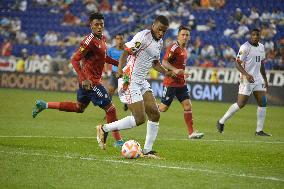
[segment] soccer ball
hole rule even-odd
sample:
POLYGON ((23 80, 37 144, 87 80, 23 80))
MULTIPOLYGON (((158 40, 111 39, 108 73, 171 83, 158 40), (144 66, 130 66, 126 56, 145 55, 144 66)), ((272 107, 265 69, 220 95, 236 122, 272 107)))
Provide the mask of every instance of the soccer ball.
POLYGON ((128 140, 130 141, 126 141, 122 147, 121 153, 123 157, 124 157, 128 159, 134 159, 140 157, 142 153, 142 150, 140 145, 137 141, 133 140, 128 140))

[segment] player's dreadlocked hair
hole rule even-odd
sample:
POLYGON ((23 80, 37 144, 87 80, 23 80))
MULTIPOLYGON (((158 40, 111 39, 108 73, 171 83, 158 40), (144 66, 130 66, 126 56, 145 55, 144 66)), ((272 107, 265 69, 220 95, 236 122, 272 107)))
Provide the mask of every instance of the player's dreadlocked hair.
POLYGON ((89 20, 90 22, 94 20, 95 19, 100 19, 104 20, 104 18, 103 14, 102 14, 98 12, 91 12, 89 15, 89 20))
POLYGON ((182 25, 180 27, 179 25, 178 32, 179 33, 181 32, 179 31, 186 30, 190 32, 191 30, 187 27, 182 25))
POLYGON ((159 22, 164 25, 167 26, 169 26, 169 20, 167 19, 168 18, 162 15, 159 16, 157 16, 154 21, 154 23, 159 22))

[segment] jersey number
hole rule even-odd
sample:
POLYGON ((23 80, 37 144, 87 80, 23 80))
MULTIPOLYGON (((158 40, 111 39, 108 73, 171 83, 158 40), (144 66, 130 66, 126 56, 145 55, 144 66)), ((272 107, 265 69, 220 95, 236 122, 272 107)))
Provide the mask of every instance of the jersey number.
POLYGON ((256 56, 256 62, 260 62, 260 56, 256 56))

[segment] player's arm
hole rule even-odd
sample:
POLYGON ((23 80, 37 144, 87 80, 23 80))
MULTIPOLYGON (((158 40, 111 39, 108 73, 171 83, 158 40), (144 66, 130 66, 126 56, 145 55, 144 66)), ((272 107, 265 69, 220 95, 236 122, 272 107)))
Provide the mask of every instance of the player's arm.
POLYGON ((177 75, 184 74, 184 70, 182 69, 178 69, 170 64, 168 61, 169 60, 163 59, 162 64, 162 66, 168 70, 174 71, 173 72, 177 75))
POLYGON ((114 59, 107 55, 105 61, 107 64, 105 64, 104 68, 107 75, 110 76, 111 72, 111 66, 109 65, 118 66, 118 61, 114 59))
POLYGON ((105 59, 105 63, 107 64, 104 64, 104 75, 110 76, 111 75, 111 71, 112 65, 117 66, 118 63, 119 62, 111 58, 111 54, 112 54, 111 48, 107 50, 107 53, 105 59))
POLYGON ((235 62, 236 67, 238 71, 242 73, 250 83, 254 83, 254 79, 253 76, 246 72, 247 71, 243 68, 242 64, 244 63, 240 60, 238 58, 235 62))
POLYGON ((119 59, 118 64, 118 68, 117 77, 122 77, 123 75, 123 71, 122 69, 125 65, 127 61, 127 58, 129 54, 128 50, 125 49, 122 53, 119 59))
POLYGON ((254 79, 253 76, 246 72, 247 71, 243 68, 242 64, 245 64, 245 62, 243 62, 245 59, 247 55, 247 54, 246 50, 244 46, 241 46, 235 62, 236 67, 238 71, 242 73, 250 83, 254 83, 254 79))
POLYGON ((110 65, 118 66, 118 63, 120 63, 116 60, 112 58, 108 55, 106 55, 106 60, 105 60, 107 64, 112 64, 110 65))
POLYGON ((163 75, 172 77, 176 77, 176 72, 175 74, 172 70, 168 70, 162 65, 161 65, 159 60, 154 60, 153 63, 153 68, 157 71, 163 74, 163 75))
POLYGON ((184 74, 184 70, 182 69, 178 69, 169 62, 174 62, 175 58, 175 49, 174 51, 170 50, 172 49, 170 45, 167 49, 167 50, 162 61, 162 66, 168 70, 169 70, 173 71, 176 75, 183 74, 184 74))
POLYGON ((144 38, 145 32, 141 31, 142 32, 138 32, 132 39, 132 40, 124 44, 124 50, 119 59, 118 70, 117 75, 118 77, 122 77, 123 73, 122 69, 125 65, 126 64, 128 55, 133 55, 137 54, 144 44, 144 38))
POLYGON ((86 47, 81 46, 73 55, 71 59, 71 63, 73 66, 78 76, 79 80, 79 81, 84 89, 88 90, 91 89, 91 83, 86 77, 83 72, 81 67, 80 62, 84 56, 88 53, 88 49, 84 48, 86 47))
POLYGON ((265 84, 265 88, 268 88, 268 83, 266 75, 265 66, 264 68, 264 63, 262 60, 261 63, 260 72, 264 80, 265 84))
POLYGON ((78 76, 80 81, 82 81, 86 79, 86 78, 82 70, 80 62, 84 56, 87 52, 85 52, 83 47, 80 47, 73 55, 71 59, 71 63, 73 66, 78 76))

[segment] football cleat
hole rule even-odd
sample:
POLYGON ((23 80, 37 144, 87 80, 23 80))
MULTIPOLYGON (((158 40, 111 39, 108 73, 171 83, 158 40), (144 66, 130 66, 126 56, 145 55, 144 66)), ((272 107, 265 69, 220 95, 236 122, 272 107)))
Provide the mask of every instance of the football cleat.
POLYGON ((204 133, 193 132, 193 133, 188 136, 190 140, 191 139, 201 139, 204 135, 204 133))
POLYGON ((106 141, 108 133, 103 131, 102 126, 103 128, 103 125, 99 125, 96 127, 97 141, 98 143, 100 148, 103 150, 107 149, 106 148, 106 141))
POLYGON ((266 133, 262 131, 258 131, 260 132, 255 132, 255 135, 258 136, 273 136, 270 134, 266 133))
POLYGON ((158 156, 156 151, 150 151, 146 153, 143 151, 143 153, 141 157, 149 158, 154 159, 160 159, 162 158, 158 156))
POLYGON ((124 142, 122 139, 117 141, 113 144, 114 147, 118 147, 118 148, 123 146, 124 142))
POLYGON ((46 109, 46 102, 42 100, 36 100, 35 105, 33 108, 32 115, 33 118, 35 118, 39 113, 45 109, 46 109))
POLYGON ((219 133, 223 133, 224 131, 224 127, 225 125, 218 122, 220 121, 217 121, 216 126, 217 129, 219 133))

